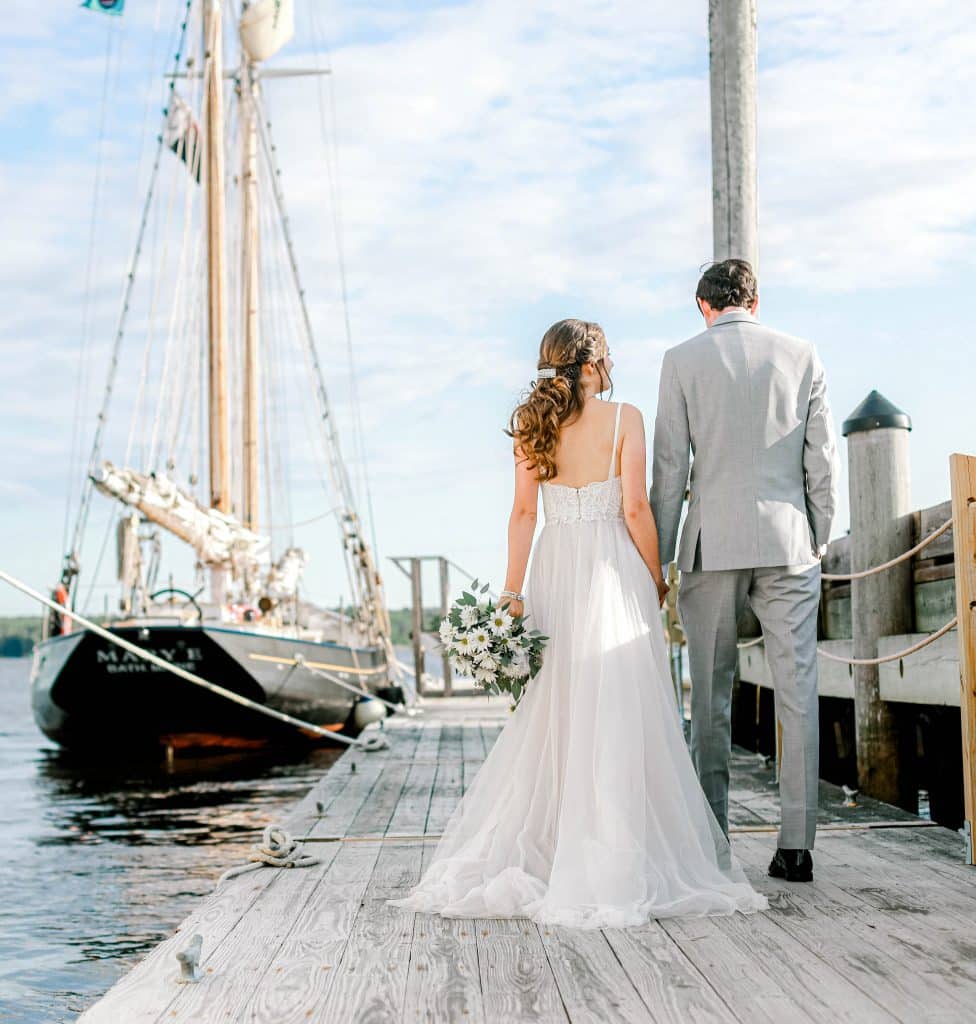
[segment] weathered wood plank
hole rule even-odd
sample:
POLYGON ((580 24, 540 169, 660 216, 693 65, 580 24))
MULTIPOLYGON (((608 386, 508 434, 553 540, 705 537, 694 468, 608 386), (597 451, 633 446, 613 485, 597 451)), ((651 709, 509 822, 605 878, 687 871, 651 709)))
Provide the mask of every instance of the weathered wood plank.
POLYGON ((438 763, 435 783, 426 824, 426 831, 432 833, 442 833, 462 794, 463 786, 463 776, 461 726, 455 724, 445 725, 442 729, 438 763))
POLYGON ((482 998, 477 945, 477 922, 472 920, 448 920, 435 915, 416 914, 415 918, 403 1018, 409 1021, 462 1021, 481 1022, 485 1020, 482 998))
MULTIPOLYGON (((174 934, 156 947, 80 1018, 87 1024, 113 1024, 121 1020, 135 1022, 156 1020, 161 1009, 176 993, 175 979, 179 973, 174 955, 198 932, 204 937, 203 957, 208 957, 240 923, 275 876, 277 872, 260 870, 228 881, 182 922, 174 934)), ((342 808, 358 807, 367 796, 370 785, 369 776, 363 776, 351 787, 348 774, 341 772, 330 772, 285 820, 295 833, 308 832, 317 823, 315 801, 322 801, 327 813, 342 815, 342 808)))
MULTIPOLYGON (((309 847, 325 861, 320 867, 281 872, 215 950, 202 961, 210 976, 207 985, 185 986, 166 1009, 166 1019, 205 1022, 239 1018, 247 1007, 267 965, 278 962, 280 950, 296 928, 303 930, 307 903, 320 900, 323 889, 330 892, 332 903, 341 903, 339 889, 347 902, 357 902, 369 878, 378 849, 352 845, 317 844, 309 847)), ((310 835, 344 834, 365 817, 370 823, 376 793, 384 794, 385 764, 382 752, 374 758, 349 750, 333 768, 349 777, 342 796, 337 798, 310 831, 310 835)), ((282 995, 294 996, 294 986, 275 989, 282 995)), ((405 738, 411 750, 416 743, 416 735, 405 738)), ((275 1021, 285 1011, 275 1008, 275 1021)))
MULTIPOLYGON (((338 966, 332 975, 332 983, 323 999, 317 1000, 306 1020, 328 1024, 338 1021, 397 1021, 401 1019, 409 967, 413 928, 412 916, 387 906, 386 897, 372 898, 366 897, 356 916, 354 925, 338 966)), ((268 1024, 279 1018, 267 1017, 268 1024)))
POLYGON ((602 932, 581 930, 543 924, 539 930, 563 1005, 573 1024, 603 1024, 607 1021, 635 1024, 646 1020, 646 1008, 602 932))
POLYGON ((704 976, 691 962, 656 920, 641 928, 621 930, 608 930, 604 933, 618 960, 647 1009, 650 1019, 658 1024, 685 1024, 690 1021, 712 1022, 716 1024, 734 1024, 739 1020, 721 999, 704 976))
MULTIPOLYGON (((960 1002, 953 988, 972 999, 973 987, 953 977, 957 965, 932 956, 919 938, 890 917, 872 910, 861 899, 834 883, 815 850, 817 866, 813 883, 791 884, 770 879, 765 888, 771 904, 770 919, 816 956, 899 1020, 958 1021, 960 1002)), ((745 837, 735 843, 738 856, 756 869, 764 868, 773 851, 773 844, 745 837)))
POLYGON ((569 1019, 562 1003, 548 958, 536 925, 530 921, 520 920, 478 919, 475 923, 480 975, 485 1020, 491 1024, 567 1024, 569 1019))
POLYGON ((965 819, 970 839, 969 862, 976 865, 976 457, 955 454, 950 457, 951 498, 956 564, 956 604, 959 616, 959 626, 957 631, 961 688, 961 712, 965 819))
POLYGON ((708 979, 711 986, 735 1015, 745 1021, 779 1024, 783 1021, 813 1021, 818 1019, 775 971, 775 965, 764 964, 748 952, 743 950, 724 932, 713 918, 672 918, 661 921, 661 925, 690 961, 708 979))

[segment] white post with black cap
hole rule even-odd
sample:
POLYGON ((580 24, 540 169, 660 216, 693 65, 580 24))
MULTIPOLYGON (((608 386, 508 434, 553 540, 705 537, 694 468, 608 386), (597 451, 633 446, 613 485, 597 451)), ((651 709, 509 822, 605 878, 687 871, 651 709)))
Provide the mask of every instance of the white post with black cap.
MULTIPOLYGON (((876 390, 871 392, 843 423, 842 434, 847 437, 851 527, 851 567, 856 573, 896 558, 913 545, 913 535, 910 475, 909 433, 912 429, 911 418, 876 390)), ((865 794, 902 807, 917 799, 917 790, 904 778, 899 756, 898 722, 891 706, 881 698, 878 666, 856 665, 853 669, 858 785, 865 794)), ((879 637, 912 633, 914 625, 912 566, 909 560, 883 573, 852 581, 852 626, 854 658, 877 658, 879 637)))

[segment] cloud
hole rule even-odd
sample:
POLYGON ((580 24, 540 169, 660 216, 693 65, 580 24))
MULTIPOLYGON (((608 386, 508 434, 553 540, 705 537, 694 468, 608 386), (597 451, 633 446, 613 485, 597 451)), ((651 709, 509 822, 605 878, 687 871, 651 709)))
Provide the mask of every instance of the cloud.
MULTIPOLYGON (((346 455, 359 477, 326 158, 337 144, 345 250, 360 397, 380 540, 385 550, 443 550, 484 560, 475 568, 501 573, 510 471, 508 441, 500 432, 519 390, 531 379, 538 339, 549 322, 567 314, 593 317, 606 325, 618 364, 617 395, 641 405, 650 424, 661 350, 696 328, 689 296, 711 247, 706 12, 704 4, 475 1, 449 4, 316 7, 316 31, 328 34, 333 81, 324 85, 326 140, 322 139, 316 82, 291 79, 265 83, 302 272, 346 455), (334 87, 338 121, 335 141, 329 110, 334 87)), ((771 292, 800 289, 821 302, 868 290, 883 298, 943 288, 972 246, 976 204, 970 182, 976 144, 968 131, 976 40, 965 10, 941 0, 929 5, 787 1, 760 12, 760 207, 763 277, 771 292)), ((21 535, 30 531, 33 493, 52 505, 62 492, 71 445, 104 51, 114 30, 102 195, 98 215, 80 451, 88 447, 157 125, 174 24, 152 29, 153 11, 134 6, 119 23, 48 5, 0 44, 0 117, 3 127, 0 198, 8 244, 0 254, 0 295, 7 387, 0 429, 16 442, 3 454, 3 476, 21 488, 4 510, 21 535)), ((109 431, 107 454, 124 452, 171 181, 182 181, 170 160, 151 226, 109 431)), ((297 519, 324 505, 306 412, 295 407, 291 424, 297 519)), ((324 592, 338 587, 331 532, 306 530, 324 592)), ((314 59, 309 5, 299 5, 299 34, 275 63, 308 66, 314 59)), ((309 392, 308 372, 299 356, 282 370, 290 397, 309 392)), ((52 534, 25 547, 47 552, 52 534)))

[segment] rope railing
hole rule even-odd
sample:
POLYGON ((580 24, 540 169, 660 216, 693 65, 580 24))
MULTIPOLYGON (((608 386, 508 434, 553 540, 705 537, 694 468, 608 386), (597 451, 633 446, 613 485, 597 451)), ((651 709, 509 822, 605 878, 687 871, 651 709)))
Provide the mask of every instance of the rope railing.
MULTIPOLYGON (((875 666, 900 660, 918 652, 936 641, 948 633, 958 625, 958 615, 942 627, 906 649, 890 654, 873 658, 850 658, 835 654, 820 647, 816 648, 818 655, 829 660, 853 666, 875 666)), ((930 544, 949 530, 954 522, 950 518, 918 544, 897 557, 879 565, 859 572, 847 574, 822 574, 821 579, 825 581, 852 581, 866 578, 880 573, 912 558, 930 544)), ((761 636, 737 643, 738 650, 744 650, 763 643, 765 637, 761 636)))
POLYGON ((846 574, 830 574, 824 573, 820 576, 822 580, 835 582, 844 581, 851 581, 866 578, 882 572, 910 559, 950 529, 952 525, 952 519, 950 518, 931 534, 918 544, 901 555, 878 566, 854 573, 846 574))
POLYGON ((958 615, 937 631, 930 634, 923 640, 902 651, 875 658, 846 658, 818 648, 819 655, 830 660, 850 665, 874 666, 903 659, 919 651, 933 643, 949 632, 958 625, 958 615))

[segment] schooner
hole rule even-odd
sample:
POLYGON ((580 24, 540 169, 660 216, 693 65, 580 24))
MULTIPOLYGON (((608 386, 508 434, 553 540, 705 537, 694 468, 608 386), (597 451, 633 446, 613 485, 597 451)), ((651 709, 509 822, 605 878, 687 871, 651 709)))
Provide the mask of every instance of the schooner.
MULTIPOLYGON (((109 373, 74 531, 54 597, 64 606, 79 608, 82 545, 94 496, 114 502, 119 603, 107 624, 114 633, 182 668, 255 701, 331 730, 354 731, 403 699, 381 579, 358 515, 303 291, 261 85, 266 78, 323 72, 263 66, 294 34, 292 0, 244 1, 235 28, 236 62, 225 67, 225 9, 221 0, 186 0, 164 117, 111 356, 109 373), (280 510, 290 511, 281 466, 281 405, 292 404, 274 390, 299 359, 331 510, 319 518, 335 520, 351 596, 350 606, 331 610, 304 599, 302 589, 307 554, 293 542, 280 542, 280 510), (178 224, 163 241, 175 270, 169 274, 165 256, 150 267, 149 314, 142 332, 145 351, 125 460, 105 459, 105 429, 150 221, 162 163, 173 177, 165 222, 178 224), (164 541, 182 551, 183 576, 162 576, 164 541), (151 419, 150 438, 132 438, 151 419), (225 117, 225 94, 231 95, 234 117, 225 117), (152 345, 163 321, 166 343, 152 345)), ((191 685, 83 628, 73 628, 70 614, 53 613, 32 661, 32 700, 36 721, 47 735, 66 747, 113 751, 263 744, 278 738, 276 722, 191 685)))

